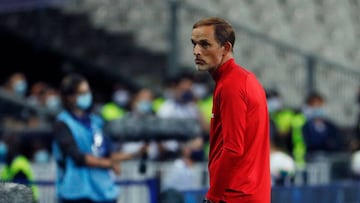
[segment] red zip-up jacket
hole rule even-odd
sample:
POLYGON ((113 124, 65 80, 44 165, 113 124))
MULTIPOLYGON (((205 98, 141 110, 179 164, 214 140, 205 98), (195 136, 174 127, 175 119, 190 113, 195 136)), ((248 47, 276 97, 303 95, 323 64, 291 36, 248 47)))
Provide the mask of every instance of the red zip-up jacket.
POLYGON ((216 85, 213 97, 213 106, 210 133, 209 169, 210 185, 206 198, 217 203, 221 200, 227 203, 270 203, 271 182, 270 175, 270 166, 269 159, 270 153, 269 120, 265 92, 262 86, 257 80, 255 75, 249 71, 236 64, 234 59, 230 59, 212 73, 216 85))

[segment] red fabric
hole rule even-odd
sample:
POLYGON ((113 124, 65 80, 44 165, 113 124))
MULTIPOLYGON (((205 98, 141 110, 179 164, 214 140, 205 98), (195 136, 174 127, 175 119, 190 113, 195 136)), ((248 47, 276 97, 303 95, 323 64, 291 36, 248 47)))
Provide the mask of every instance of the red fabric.
POLYGON ((261 84, 259 83, 254 74, 236 64, 234 59, 230 59, 215 71, 212 75, 216 83, 213 99, 213 115, 211 120, 209 162, 210 186, 209 190, 206 196, 209 200, 216 202, 222 200, 228 203, 270 203, 270 193, 271 189, 269 156, 270 152, 269 122, 265 92, 261 84))

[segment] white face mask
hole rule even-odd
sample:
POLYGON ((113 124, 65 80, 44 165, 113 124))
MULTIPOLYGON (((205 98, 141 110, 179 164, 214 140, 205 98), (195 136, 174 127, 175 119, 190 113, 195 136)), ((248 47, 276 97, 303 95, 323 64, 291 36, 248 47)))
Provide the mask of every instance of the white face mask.
POLYGON ((46 106, 49 110, 54 111, 59 110, 61 107, 61 101, 59 97, 57 96, 49 96, 51 97, 47 98, 46 102, 46 106))
POLYGON ((275 112, 281 109, 282 107, 282 103, 280 99, 278 98, 270 98, 270 100, 269 98, 267 102, 268 106, 268 111, 271 112, 275 112))
POLYGON ((303 110, 304 115, 309 119, 318 118, 324 118, 326 116, 326 112, 324 108, 322 107, 316 107, 306 106, 303 110))
POLYGON ((195 97, 201 99, 205 97, 208 93, 208 86, 207 88, 206 84, 196 83, 194 83, 192 89, 192 91, 195 97))
POLYGON ((128 103, 130 99, 130 95, 128 91, 124 90, 117 90, 113 95, 113 101, 119 105, 122 106, 126 106, 128 103))

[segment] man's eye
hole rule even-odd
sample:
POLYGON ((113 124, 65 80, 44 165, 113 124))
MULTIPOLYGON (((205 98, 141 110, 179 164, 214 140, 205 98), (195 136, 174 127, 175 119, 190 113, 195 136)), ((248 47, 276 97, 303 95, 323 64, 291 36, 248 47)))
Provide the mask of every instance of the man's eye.
POLYGON ((206 48, 210 45, 207 43, 202 43, 200 45, 204 48, 206 48))
POLYGON ((192 40, 191 39, 191 44, 195 47, 196 46, 196 42, 192 40))

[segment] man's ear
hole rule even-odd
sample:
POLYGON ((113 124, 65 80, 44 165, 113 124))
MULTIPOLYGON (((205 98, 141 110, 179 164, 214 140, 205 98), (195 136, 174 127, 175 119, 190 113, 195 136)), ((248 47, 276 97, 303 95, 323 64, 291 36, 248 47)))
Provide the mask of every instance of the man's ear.
POLYGON ((232 52, 232 46, 230 42, 226 42, 223 47, 224 47, 225 53, 228 54, 226 53, 232 52))

